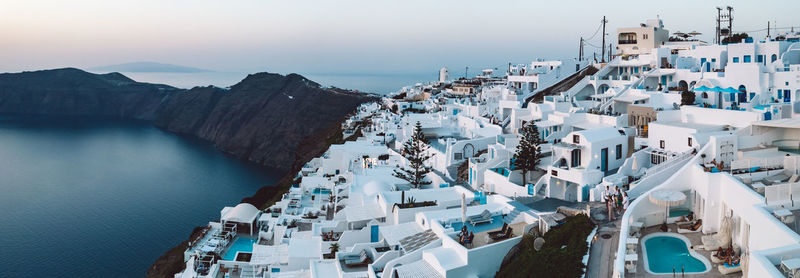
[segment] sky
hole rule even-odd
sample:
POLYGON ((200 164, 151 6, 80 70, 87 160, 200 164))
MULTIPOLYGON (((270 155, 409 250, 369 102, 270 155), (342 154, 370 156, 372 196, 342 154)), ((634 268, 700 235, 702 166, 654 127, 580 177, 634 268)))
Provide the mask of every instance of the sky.
MULTIPOLYGON (((715 26, 716 6, 734 6, 734 32, 764 29, 770 20, 779 27, 800 26, 800 18, 794 16, 800 8, 800 1, 718 1, 677 0, 665 1, 419 1, 415 0, 397 1, 259 1, 149 0, 125 1, 0 0, 0 73, 66 67, 84 68, 138 61, 154 61, 228 72, 247 72, 266 71, 284 73, 294 72, 324 74, 417 74, 437 71, 447 65, 453 72, 468 66, 474 69, 501 66, 507 63, 528 63, 538 58, 555 59, 577 57, 580 36, 588 38, 597 33, 589 42, 599 47, 601 35, 597 30, 603 15, 608 19, 607 31, 611 42, 617 27, 634 27, 650 18, 660 17, 669 31, 700 31, 702 40, 711 41, 715 26)), ((751 33, 757 38, 764 38, 766 31, 751 33)), ((599 50, 587 45, 587 55, 599 50)))

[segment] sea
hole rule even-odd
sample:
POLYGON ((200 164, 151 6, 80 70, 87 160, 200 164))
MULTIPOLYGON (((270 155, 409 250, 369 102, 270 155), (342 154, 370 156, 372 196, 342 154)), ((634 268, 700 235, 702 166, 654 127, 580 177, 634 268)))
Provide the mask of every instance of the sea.
POLYGON ((143 122, 103 119, 0 116, 0 230, 0 277, 143 277, 151 264, 162 254, 188 237, 194 227, 218 220, 223 206, 235 206, 244 197, 250 196, 260 187, 274 184, 282 174, 225 155, 209 143, 165 132, 143 122))

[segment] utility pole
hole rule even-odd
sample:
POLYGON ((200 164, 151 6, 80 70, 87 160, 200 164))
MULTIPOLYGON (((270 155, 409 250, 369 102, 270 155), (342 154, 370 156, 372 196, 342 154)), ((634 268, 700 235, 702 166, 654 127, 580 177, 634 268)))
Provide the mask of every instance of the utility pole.
POLYGON ((582 37, 580 39, 579 50, 578 61, 582 61, 583 51, 583 49, 584 41, 582 37))
POLYGON ((730 35, 733 35, 732 24, 733 20, 732 13, 733 7, 729 6, 727 6, 728 16, 727 14, 728 24, 728 30, 730 35))
POLYGON ((716 43, 719 44, 721 43, 720 39, 721 35, 721 7, 716 7, 718 11, 717 19, 716 36, 716 43))
POLYGON ((608 47, 609 48, 608 51, 608 61, 610 62, 612 59, 612 44, 610 43, 608 47))
POLYGON ((467 79, 468 73, 468 66, 466 66, 465 70, 465 74, 464 78, 467 79))
POLYGON ((767 38, 770 38, 770 22, 768 21, 767 36, 767 38))
POLYGON ((606 25, 607 21, 605 16, 603 16, 602 25, 603 25, 602 30, 603 34, 602 35, 602 44, 601 59, 601 63, 604 63, 605 61, 605 56, 602 54, 605 53, 605 49, 606 25))

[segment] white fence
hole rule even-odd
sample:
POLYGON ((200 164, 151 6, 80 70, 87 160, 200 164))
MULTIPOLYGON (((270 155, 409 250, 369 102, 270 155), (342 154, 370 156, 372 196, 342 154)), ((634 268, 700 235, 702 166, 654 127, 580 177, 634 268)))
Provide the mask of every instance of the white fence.
POLYGON ((765 187, 765 202, 767 206, 775 206, 782 205, 789 208, 794 208, 800 205, 800 182, 793 183, 789 183, 777 184, 765 187), (795 200, 794 196, 798 196, 797 199, 799 200, 795 200))
POLYGON ((663 162, 645 170, 645 176, 649 176, 657 173, 666 169, 675 164, 684 162, 686 160, 694 156, 690 151, 687 151, 663 162))
POLYGON ((739 160, 735 160, 731 162, 730 170, 733 171, 745 169, 750 169, 754 167, 758 167, 764 169, 770 169, 783 168, 785 159, 786 158, 778 156, 780 157, 756 158, 745 159, 739 160))

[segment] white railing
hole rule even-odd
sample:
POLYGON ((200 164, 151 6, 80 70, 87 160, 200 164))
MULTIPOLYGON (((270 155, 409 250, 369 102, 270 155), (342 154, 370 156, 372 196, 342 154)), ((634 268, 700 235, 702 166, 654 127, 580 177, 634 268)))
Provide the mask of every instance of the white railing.
POLYGON ((655 174, 664 170, 671 167, 672 165, 683 162, 694 156, 691 152, 687 151, 663 162, 655 166, 649 168, 645 170, 645 177, 655 174))
POLYGON ((767 158, 752 158, 748 159, 736 160, 732 161, 730 169, 732 171, 744 169, 751 169, 755 167, 762 168, 770 169, 777 168, 784 168, 784 157, 769 157, 767 158))

